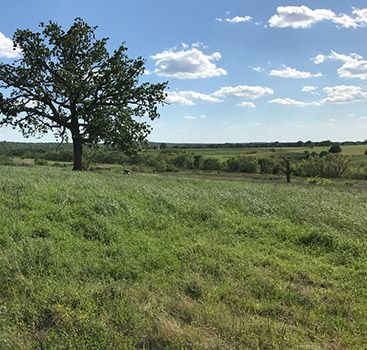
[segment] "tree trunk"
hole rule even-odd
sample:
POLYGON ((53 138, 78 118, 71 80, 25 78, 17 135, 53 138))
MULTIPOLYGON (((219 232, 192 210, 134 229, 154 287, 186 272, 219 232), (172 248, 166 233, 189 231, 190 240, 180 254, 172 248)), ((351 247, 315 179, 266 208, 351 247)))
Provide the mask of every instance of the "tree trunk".
POLYGON ((82 157, 82 152, 83 150, 82 143, 79 137, 73 137, 73 159, 74 157, 73 170, 75 171, 79 171, 83 170, 82 157))
POLYGON ((284 157, 282 157, 285 166, 284 167, 282 170, 285 175, 286 175, 286 179, 287 183, 290 183, 291 181, 291 176, 293 172, 293 171, 290 160, 284 157))
POLYGON ((286 173, 287 183, 291 183, 291 173, 288 172, 286 173))

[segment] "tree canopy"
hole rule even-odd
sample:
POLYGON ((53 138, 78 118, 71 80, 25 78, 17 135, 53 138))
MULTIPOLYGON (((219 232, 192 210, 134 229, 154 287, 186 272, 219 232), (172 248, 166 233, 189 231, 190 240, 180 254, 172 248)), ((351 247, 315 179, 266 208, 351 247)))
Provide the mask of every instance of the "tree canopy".
POLYGON ((332 144, 331 147, 330 147, 328 152, 331 153, 335 154, 337 153, 341 153, 342 151, 342 149, 340 145, 336 143, 334 144, 332 144))
POLYGON ((111 55, 107 49, 108 38, 96 39, 95 32, 97 27, 92 27, 78 17, 67 31, 55 22, 40 23, 41 32, 18 29, 13 36, 14 47, 21 51, 21 57, 10 64, 0 63, 0 125, 9 125, 20 128, 25 137, 41 133, 54 132, 55 136, 63 141, 72 138, 74 153, 74 170, 82 170, 82 145, 95 145, 103 143, 131 154, 137 151, 144 143, 151 130, 150 126, 139 118, 146 117, 152 120, 159 117, 158 106, 164 104, 167 82, 154 84, 139 81, 145 70, 143 58, 130 59, 127 55, 127 48, 122 44, 111 55))

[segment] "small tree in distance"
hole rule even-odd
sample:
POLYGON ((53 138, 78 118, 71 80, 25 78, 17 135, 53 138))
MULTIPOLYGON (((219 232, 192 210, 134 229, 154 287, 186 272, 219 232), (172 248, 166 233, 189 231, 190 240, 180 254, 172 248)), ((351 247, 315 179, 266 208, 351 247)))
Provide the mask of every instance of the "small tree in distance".
POLYGON ((282 160, 281 165, 279 165, 279 169, 286 177, 286 181, 287 183, 291 183, 291 176, 296 172, 290 159, 287 158, 282 156, 281 158, 282 160))
POLYGON ((336 143, 332 145, 330 146, 332 147, 330 147, 328 152, 333 154, 337 154, 342 152, 342 149, 340 145, 336 143))
POLYGON ((149 83, 139 83, 139 78, 144 74, 144 62, 143 58, 131 59, 126 55, 127 48, 123 44, 110 55, 106 47, 107 38, 97 40, 95 36, 96 27, 92 27, 78 17, 66 32, 57 23, 40 24, 41 32, 33 32, 29 30, 17 30, 13 38, 14 46, 22 52, 21 58, 10 64, 0 64, 0 87, 5 92, 0 94, 0 112, 3 116, 0 120, 0 125, 9 125, 20 128, 25 137, 41 133, 52 131, 59 140, 64 141, 71 135, 73 145, 74 163, 73 170, 82 170, 83 145, 93 146, 102 143, 119 149, 129 154, 136 153, 144 143, 152 128, 145 122, 137 121, 138 117, 148 117, 151 121, 159 116, 157 106, 164 104, 166 83, 153 84, 149 83))

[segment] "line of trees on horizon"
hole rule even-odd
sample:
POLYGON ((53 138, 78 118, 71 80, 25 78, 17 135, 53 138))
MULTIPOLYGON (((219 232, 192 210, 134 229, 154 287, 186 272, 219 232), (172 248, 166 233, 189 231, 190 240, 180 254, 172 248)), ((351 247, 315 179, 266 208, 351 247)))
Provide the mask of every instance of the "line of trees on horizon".
POLYGON ((216 148, 269 148, 292 147, 329 147, 334 144, 338 144, 342 146, 355 145, 367 145, 367 139, 363 141, 347 141, 337 142, 330 140, 315 141, 307 140, 309 141, 286 142, 281 142, 277 141, 271 142, 255 142, 233 143, 167 143, 149 142, 149 148, 158 149, 162 149, 171 148, 175 149, 216 148))
MULTIPOLYGON (((276 141, 272 142, 254 142, 232 143, 176 143, 154 142, 148 142, 145 149, 157 149, 161 150, 168 149, 180 149, 185 150, 185 149, 226 148, 281 148, 296 147, 301 148, 308 147, 306 148, 319 147, 330 147, 335 144, 342 146, 367 145, 367 139, 363 141, 349 141, 335 142, 331 140, 313 141, 281 142, 276 141)), ((39 148, 40 151, 46 148, 53 149, 64 148, 68 149, 72 147, 72 143, 63 143, 61 147, 57 142, 22 142, 4 141, 6 140, 0 142, 0 152, 5 149, 14 150, 18 148, 22 149, 26 148, 30 149, 39 148)))
MULTIPOLYGON (((224 160, 211 156, 205 156, 197 152, 188 150, 166 149, 150 152, 142 152, 132 155, 127 155, 122 152, 103 147, 87 149, 84 156, 83 164, 84 168, 97 169, 99 164, 118 164, 128 168, 135 172, 166 172, 189 171, 220 172, 277 175, 285 175, 289 181, 292 176, 309 177, 336 178, 347 177, 357 179, 367 179, 367 162, 354 161, 352 157, 341 155, 342 150, 339 144, 334 144, 319 153, 306 150, 302 152, 290 153, 279 151, 271 152, 270 156, 252 150, 246 151, 239 155, 235 155, 224 160)), ((37 165, 48 165, 53 161, 55 166, 64 166, 73 161, 73 152, 71 147, 67 145, 59 150, 55 150, 54 144, 18 144, 0 143, 0 163, 11 165, 15 162, 11 158, 34 158, 37 165)))

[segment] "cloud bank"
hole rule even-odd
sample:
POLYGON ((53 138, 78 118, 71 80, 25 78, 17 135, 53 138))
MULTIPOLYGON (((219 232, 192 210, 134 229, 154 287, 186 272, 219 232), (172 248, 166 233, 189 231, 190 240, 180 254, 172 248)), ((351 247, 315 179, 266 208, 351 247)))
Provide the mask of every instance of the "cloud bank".
POLYGON ((208 55, 195 46, 190 49, 186 49, 178 50, 170 49, 156 54, 150 57, 155 61, 156 70, 155 68, 154 73, 160 76, 181 79, 198 79, 215 77, 227 75, 227 71, 224 69, 219 67, 213 62, 218 61, 223 57, 218 51, 208 55))
POLYGON ((282 28, 305 29, 309 28, 317 23, 329 21, 343 28, 352 28, 365 27, 367 24, 367 9, 361 9, 353 8, 352 15, 342 14, 337 14, 333 11, 329 9, 311 9, 306 6, 281 6, 277 8, 277 13, 270 18, 268 22, 270 27, 275 28, 282 28))
POLYGON ((240 85, 238 86, 228 86, 220 88, 220 89, 213 93, 213 96, 218 97, 223 97, 232 96, 245 98, 250 99, 256 99, 265 96, 274 94, 274 90, 270 88, 266 87, 258 86, 254 86, 240 85))
POLYGON ((285 66, 283 67, 285 68, 278 70, 272 70, 269 75, 271 76, 283 78, 300 79, 307 79, 317 77, 321 77, 322 75, 321 73, 317 73, 313 74, 309 72, 304 71, 300 71, 296 69, 285 66))
POLYGON ((251 16, 234 16, 236 17, 228 18, 216 18, 216 20, 220 22, 234 23, 238 24, 237 23, 249 22, 253 19, 252 18, 251 16))
POLYGON ((173 92, 168 92, 167 95, 166 102, 172 104, 179 104, 189 106, 191 106, 195 105, 195 100, 214 103, 218 103, 223 102, 221 99, 214 97, 210 95, 201 93, 194 91, 175 91, 173 92))
POLYGON ((337 70, 338 76, 342 78, 352 79, 353 78, 363 80, 367 80, 367 60, 363 59, 363 57, 357 54, 353 53, 349 55, 345 55, 334 52, 336 51, 331 51, 330 55, 324 55, 320 54, 313 58, 313 62, 316 64, 321 64, 328 60, 342 62, 342 66, 337 70))

